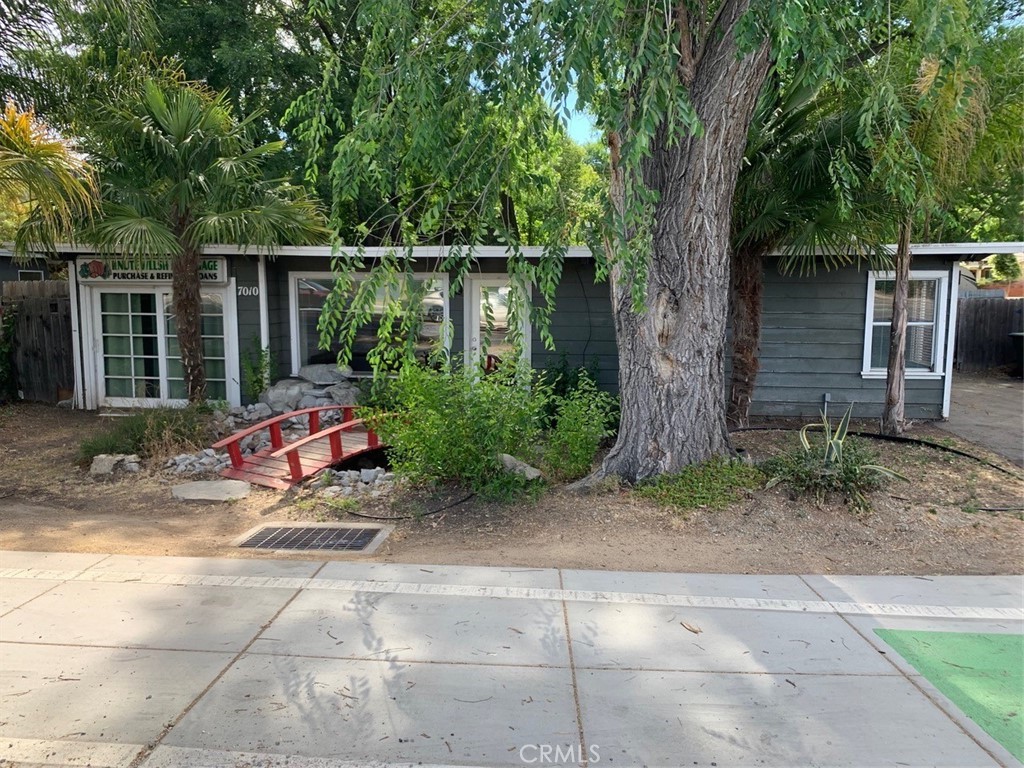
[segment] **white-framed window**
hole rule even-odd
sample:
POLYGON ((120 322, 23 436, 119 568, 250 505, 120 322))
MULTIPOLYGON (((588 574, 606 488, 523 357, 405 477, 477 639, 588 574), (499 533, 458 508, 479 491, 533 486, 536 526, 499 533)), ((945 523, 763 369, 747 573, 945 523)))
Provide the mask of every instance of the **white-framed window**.
MULTIPOLYGON (((944 369, 949 271, 912 270, 908 287, 906 353, 906 378, 943 378, 944 369)), ((894 272, 870 272, 868 280, 862 373, 863 378, 885 378, 887 370, 895 279, 894 272)))
POLYGON ((18 274, 18 281, 42 281, 44 278, 44 274, 42 270, 37 270, 19 269, 18 274))
MULTIPOLYGON (((292 372, 295 376, 303 365, 322 363, 331 364, 336 363, 339 347, 335 344, 329 349, 321 349, 318 323, 327 297, 333 288, 335 279, 331 272, 291 272, 289 278, 291 328, 292 372)), ((450 335, 446 332, 450 319, 449 286, 448 276, 416 272, 413 276, 415 290, 426 289, 422 302, 422 316, 417 343, 417 354, 423 353, 424 358, 439 346, 450 348, 450 335)), ((358 330, 354 341, 350 365, 355 372, 369 372, 371 367, 366 355, 376 346, 379 323, 388 302, 393 300, 384 287, 378 290, 376 306, 372 319, 358 330)), ((361 275, 356 275, 356 282, 365 278, 361 275)))
MULTIPOLYGON (((98 386, 102 403, 117 407, 133 407, 187 402, 187 394, 176 334, 177 330, 171 291, 168 287, 127 286, 122 289, 107 287, 89 289, 94 298, 94 327, 98 330, 96 369, 99 377, 98 386)), ((238 387, 235 360, 237 356, 234 324, 230 322, 234 309, 231 292, 220 288, 204 287, 201 296, 201 330, 207 379, 207 397, 212 400, 238 401, 238 387)))

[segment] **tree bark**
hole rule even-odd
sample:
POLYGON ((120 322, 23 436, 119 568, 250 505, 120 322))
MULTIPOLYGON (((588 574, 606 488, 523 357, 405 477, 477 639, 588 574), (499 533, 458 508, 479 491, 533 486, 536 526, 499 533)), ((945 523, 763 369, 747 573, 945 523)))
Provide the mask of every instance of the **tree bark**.
POLYGON ((731 371, 726 416, 728 426, 732 428, 749 426, 749 412, 759 366, 764 258, 760 248, 732 249, 731 259, 730 298, 730 313, 732 325, 732 352, 731 371))
MULTIPOLYGON (((673 144, 664 132, 657 137, 643 166, 644 182, 659 195, 653 226, 652 254, 645 279, 646 311, 634 311, 631 281, 639 278, 618 261, 611 270, 611 290, 619 358, 621 418, 617 442, 604 461, 600 475, 615 474, 632 483, 731 452, 725 420, 724 362, 726 318, 728 312, 731 209, 736 181, 757 96, 767 76, 769 61, 768 46, 740 58, 735 42, 735 23, 748 7, 748 0, 727 1, 717 29, 711 30, 689 92, 704 128, 704 135, 683 137, 673 144)), ((613 145, 612 204, 623 196, 621 172, 616 183, 613 145)))
POLYGON ((905 428, 905 385, 907 314, 907 308, 911 255, 910 250, 912 217, 908 216, 900 225, 899 236, 895 261, 895 279, 891 325, 884 412, 882 417, 881 428, 882 433, 888 435, 901 435, 905 428))
POLYGON ((174 310, 176 318, 177 334, 188 400, 191 404, 202 402, 206 399, 206 382, 201 323, 202 304, 199 271, 201 257, 197 247, 187 246, 173 261, 172 283, 174 310))

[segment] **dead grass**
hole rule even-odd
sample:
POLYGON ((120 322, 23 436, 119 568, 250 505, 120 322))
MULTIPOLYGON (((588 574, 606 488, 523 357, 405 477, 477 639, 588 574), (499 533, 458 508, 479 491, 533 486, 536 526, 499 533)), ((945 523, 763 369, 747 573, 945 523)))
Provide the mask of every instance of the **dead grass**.
MULTIPOLYGON (((915 480, 891 485, 871 495, 872 511, 861 515, 838 499, 821 505, 779 489, 752 488, 723 509, 696 508, 685 516, 617 486, 583 497, 555 489, 534 502, 499 504, 472 498, 432 515, 434 510, 466 497, 460 489, 410 489, 385 499, 359 501, 358 513, 406 517, 372 559, 405 562, 606 569, 754 573, 1019 573, 1022 569, 1024 527, 1019 512, 994 509, 1024 506, 1024 482, 991 467, 928 447, 871 442, 881 461, 915 480)), ((258 490, 241 502, 215 506, 172 501, 169 487, 182 479, 155 470, 110 481, 96 481, 74 463, 80 438, 103 428, 97 415, 32 405, 0 409, 0 548, 238 557, 269 556, 231 548, 227 543, 261 522, 346 517, 347 509, 327 509, 303 495, 258 490)), ((756 461, 796 446, 796 435, 788 432, 746 432, 734 438, 756 461)), ((961 445, 937 430, 924 427, 917 434, 961 445)), ((968 449, 1002 463, 975 446, 968 449)))

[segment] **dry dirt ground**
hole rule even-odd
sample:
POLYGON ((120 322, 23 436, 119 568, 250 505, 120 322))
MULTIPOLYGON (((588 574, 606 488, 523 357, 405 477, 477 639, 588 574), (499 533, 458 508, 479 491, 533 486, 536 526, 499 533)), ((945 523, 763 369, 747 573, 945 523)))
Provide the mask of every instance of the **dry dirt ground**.
MULTIPOLYGON (((583 496, 552 489, 538 500, 512 504, 485 503, 475 498, 436 514, 422 515, 465 495, 458 492, 403 493, 358 510, 377 515, 418 515, 395 523, 396 530, 370 560, 416 563, 467 564, 661 571, 749 573, 968 574, 1020 573, 1024 564, 1024 482, 1018 469, 988 452, 925 425, 911 434, 968 450, 1016 473, 1014 477, 978 462, 929 447, 870 442, 882 462, 913 479, 911 483, 894 483, 871 496, 872 512, 858 513, 841 501, 820 505, 779 488, 753 491, 726 509, 681 512, 665 509, 622 488, 583 496)), ((280 557, 231 547, 230 541, 260 523, 285 520, 322 520, 333 512, 304 501, 304 495, 257 489, 244 501, 218 505, 178 502, 171 498, 170 486, 182 479, 153 470, 108 481, 93 480, 75 461, 79 440, 105 426, 96 414, 23 404, 0 409, 0 549, 239 557, 280 557)), ((736 434, 733 442, 758 460, 797 444, 794 432, 762 431, 736 434)))

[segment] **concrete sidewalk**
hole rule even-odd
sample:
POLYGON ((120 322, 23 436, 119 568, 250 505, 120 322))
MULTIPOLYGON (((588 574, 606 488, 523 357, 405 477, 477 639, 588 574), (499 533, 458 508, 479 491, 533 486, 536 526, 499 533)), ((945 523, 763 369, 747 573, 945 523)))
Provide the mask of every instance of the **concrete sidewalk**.
POLYGON ((461 765, 760 766, 1012 766, 1020 763, 875 634, 876 627, 1020 634, 1024 620, 1024 593, 1020 577, 826 577, 659 574, 260 560, 229 560, 3 552, 0 563, 0 765, 178 766, 326 768, 333 766, 461 765))

